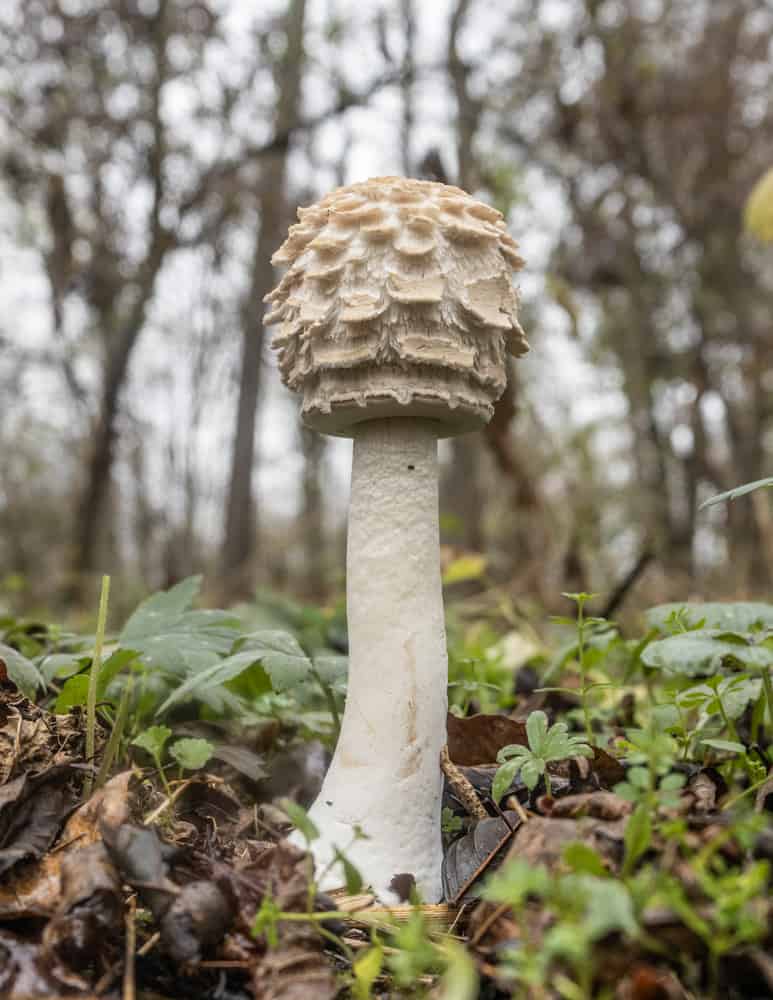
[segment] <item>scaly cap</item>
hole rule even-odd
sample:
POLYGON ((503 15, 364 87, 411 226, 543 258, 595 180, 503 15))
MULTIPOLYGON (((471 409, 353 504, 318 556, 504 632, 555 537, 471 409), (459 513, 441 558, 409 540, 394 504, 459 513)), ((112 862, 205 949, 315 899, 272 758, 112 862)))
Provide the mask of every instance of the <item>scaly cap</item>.
POLYGON ((457 188, 438 183, 386 176, 338 189, 311 207, 298 209, 299 220, 271 262, 290 266, 278 286, 265 299, 273 305, 264 322, 282 324, 273 339, 284 383, 303 394, 302 416, 306 424, 324 432, 347 436, 358 422, 379 417, 418 416, 439 421, 438 436, 447 436, 484 426, 506 385, 506 351, 518 357, 529 348, 517 319, 518 300, 510 275, 523 264, 501 214, 457 188))

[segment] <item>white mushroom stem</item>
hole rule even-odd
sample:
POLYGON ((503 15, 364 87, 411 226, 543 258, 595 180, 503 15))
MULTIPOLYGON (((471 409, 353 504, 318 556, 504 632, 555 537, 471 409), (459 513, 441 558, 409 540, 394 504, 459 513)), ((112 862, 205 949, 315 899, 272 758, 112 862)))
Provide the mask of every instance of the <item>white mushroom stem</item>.
MULTIPOLYGON (((322 834, 312 847, 319 876, 330 863, 334 846, 344 851, 382 899, 395 900, 389 885, 396 874, 412 874, 425 902, 437 902, 442 896, 440 869, 442 857, 440 828, 442 780, 438 757, 446 739, 447 659, 439 557, 437 425, 430 421, 397 418, 366 421, 355 428, 347 555, 347 600, 350 655, 348 690, 340 737, 320 794, 309 813, 322 834), (354 825, 359 825, 369 839, 352 842, 354 825)), ((336 865, 323 877, 323 888, 342 884, 341 865, 336 865)))

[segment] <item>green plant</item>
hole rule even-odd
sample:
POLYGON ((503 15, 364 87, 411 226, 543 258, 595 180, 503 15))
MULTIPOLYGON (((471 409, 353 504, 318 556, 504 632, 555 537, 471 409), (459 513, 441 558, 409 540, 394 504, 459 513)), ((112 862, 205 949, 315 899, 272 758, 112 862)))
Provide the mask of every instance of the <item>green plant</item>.
POLYGON ((164 749, 168 740, 172 734, 172 730, 166 726, 160 725, 150 727, 132 740, 132 744, 146 751, 152 758, 167 793, 171 794, 171 790, 163 768, 162 759, 164 749))
POLYGON ((498 768, 492 784, 492 797, 497 804, 519 771, 526 787, 533 791, 541 777, 544 777, 547 795, 551 794, 550 776, 547 767, 548 763, 562 760, 575 756, 593 756, 593 750, 584 741, 582 737, 569 735, 567 725, 560 721, 549 727, 547 717, 543 711, 535 711, 529 715, 526 725, 529 746, 513 744, 503 748, 497 753, 498 768))
MULTIPOLYGON (((100 595, 97 626, 92 660, 89 672, 86 709, 87 709, 85 742, 86 746, 86 757, 89 762, 93 762, 95 753, 96 708, 98 681, 102 665, 102 652, 105 636, 109 597, 110 581, 110 576, 103 576, 100 595)), ((84 799, 88 799, 91 793, 93 783, 91 775, 87 775, 84 784, 84 799)))

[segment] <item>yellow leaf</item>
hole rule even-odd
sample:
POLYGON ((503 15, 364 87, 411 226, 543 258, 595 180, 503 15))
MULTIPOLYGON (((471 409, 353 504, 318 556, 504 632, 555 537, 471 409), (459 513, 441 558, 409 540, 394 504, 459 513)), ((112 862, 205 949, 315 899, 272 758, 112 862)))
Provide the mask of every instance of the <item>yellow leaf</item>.
POLYGON ((773 242, 773 166, 757 182, 747 200, 744 215, 745 226, 748 231, 764 242, 773 242))
POLYGON ((469 554, 461 557, 453 561, 446 569, 443 575, 443 583, 447 585, 460 582, 479 579, 485 571, 487 563, 485 556, 475 554, 469 554))

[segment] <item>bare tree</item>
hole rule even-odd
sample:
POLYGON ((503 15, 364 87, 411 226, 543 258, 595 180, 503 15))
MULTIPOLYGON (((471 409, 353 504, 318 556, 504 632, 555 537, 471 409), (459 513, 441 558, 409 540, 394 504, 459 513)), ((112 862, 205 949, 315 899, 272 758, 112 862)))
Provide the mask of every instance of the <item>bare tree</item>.
MULTIPOLYGON (((263 158, 261 166, 259 204, 259 231, 255 246, 248 293, 244 300, 241 317, 243 343, 234 445, 227 501, 222 563, 226 587, 233 596, 251 593, 252 587, 247 575, 255 551, 256 537, 256 515, 252 487, 255 459, 255 433, 259 394, 262 352, 264 343, 263 298, 272 288, 274 280, 271 255, 281 242, 287 219, 286 184, 289 138, 284 144, 263 158)), ((274 122, 275 134, 288 136, 299 115, 304 56, 305 0, 291 0, 284 20, 285 48, 275 67, 274 78, 277 95, 274 122)))

